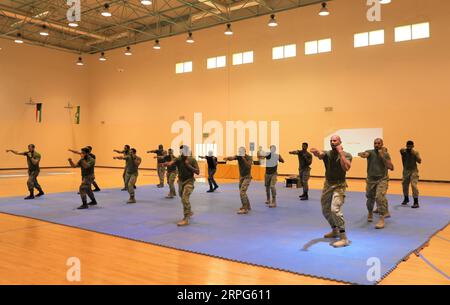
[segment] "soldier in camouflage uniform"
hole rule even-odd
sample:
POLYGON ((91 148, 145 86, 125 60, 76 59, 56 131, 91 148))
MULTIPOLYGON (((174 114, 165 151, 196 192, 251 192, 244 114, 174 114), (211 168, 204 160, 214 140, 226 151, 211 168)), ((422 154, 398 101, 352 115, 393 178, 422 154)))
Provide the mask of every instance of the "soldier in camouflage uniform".
POLYGON ((303 189, 303 194, 299 196, 301 201, 310 199, 308 196, 309 186, 308 184, 310 176, 312 160, 312 154, 307 151, 308 147, 308 143, 304 142, 306 143, 302 143, 302 150, 298 150, 289 152, 289 154, 296 155, 298 156, 299 164, 299 184, 303 189))
POLYGON ((37 180, 37 178, 40 172, 40 168, 39 164, 41 159, 41 155, 35 151, 35 144, 29 144, 27 152, 22 152, 20 153, 14 150, 6 150, 6 152, 10 152, 16 155, 26 156, 27 158, 28 172, 28 176, 27 185, 29 192, 29 196, 25 197, 24 200, 35 199, 34 192, 35 187, 39 192, 35 197, 39 197, 45 194, 43 191, 37 180))
POLYGON ((179 195, 181 199, 183 206, 183 210, 184 218, 176 224, 179 226, 186 226, 190 224, 190 219, 193 215, 191 210, 190 197, 194 189, 194 183, 195 181, 194 174, 199 176, 200 172, 199 167, 197 161, 192 157, 188 146, 182 145, 180 148, 181 152, 179 157, 171 161, 162 163, 162 166, 167 167, 174 165, 176 165, 178 172, 179 195))
POLYGON ((138 176, 138 169, 142 161, 140 157, 136 155, 136 149, 130 148, 130 153, 124 156, 119 156, 113 157, 113 159, 122 160, 126 160, 126 170, 125 181, 130 197, 126 204, 131 204, 136 203, 134 186, 135 186, 138 176))
POLYGON ((411 208, 419 208, 419 193, 417 185, 419 178, 419 173, 417 163, 421 164, 422 160, 418 151, 414 149, 414 141, 408 141, 406 147, 401 149, 400 152, 402 158, 403 168, 403 180, 402 182, 404 198, 402 205, 407 205, 409 202, 409 185, 411 185, 414 202, 411 208))
MULTIPOLYGON (((130 154, 130 147, 129 145, 125 145, 123 150, 114 150, 112 151, 121 154, 125 157, 130 154)), ((128 189, 128 187, 126 183, 126 167, 124 167, 123 175, 124 187, 120 190, 123 191, 127 191, 128 189)), ((135 186, 134 188, 136 188, 135 186)))
POLYGON ((251 173, 251 169, 253 162, 252 157, 246 154, 246 150, 245 147, 239 147, 239 154, 235 156, 229 157, 224 158, 225 161, 231 161, 236 160, 238 161, 240 178, 239 181, 239 185, 240 195, 242 206, 237 213, 241 215, 246 214, 251 210, 251 206, 247 195, 247 191, 249 186, 252 179, 251 173))
MULTIPOLYGON (((169 194, 165 197, 170 199, 175 197, 176 196, 175 183, 176 178, 178 173, 176 164, 169 166, 167 166, 167 182, 169 186, 169 194)), ((169 155, 165 156, 165 162, 170 162, 176 159, 176 158, 173 153, 173 149, 168 149, 168 154, 169 155)))
POLYGON ((266 161, 265 162, 266 171, 265 174, 265 184, 267 201, 266 202, 269 208, 274 208, 277 206, 276 199, 276 186, 278 173, 277 168, 278 170, 278 162, 284 163, 282 156, 276 153, 277 149, 275 145, 271 145, 270 149, 270 153, 266 154, 264 157, 266 161))
POLYGON ((158 145, 158 149, 154 150, 147 151, 147 153, 154 153, 156 154, 155 158, 157 159, 157 172, 159 179, 159 184, 156 186, 159 188, 163 188, 164 186, 165 172, 166 169, 164 165, 163 167, 162 165, 165 161, 165 157, 167 156, 167 151, 165 151, 162 144, 158 145))
POLYGON ((97 202, 92 191, 91 186, 94 179, 94 174, 95 160, 89 155, 89 151, 87 148, 83 148, 81 152, 81 159, 75 164, 71 158, 68 159, 70 166, 74 168, 79 167, 81 168, 82 182, 79 189, 80 196, 82 201, 82 205, 77 209, 87 209, 91 205, 97 205, 97 202), (91 202, 87 203, 87 197, 90 197, 91 202))
MULTIPOLYGON (((95 177, 95 171, 93 175, 93 180, 92 184, 94 187, 93 192, 97 192, 101 191, 101 190, 96 182, 95 177)), ((96 156, 92 153, 92 146, 86 146, 86 150, 87 148, 89 152, 89 154, 94 160, 96 160, 96 156)), ((81 151, 73 150, 74 149, 69 149, 69 152, 71 152, 75 154, 81 155, 81 151)))
POLYGON ((323 160, 326 170, 325 176, 326 178, 321 198, 322 213, 330 225, 333 230, 329 233, 324 235, 325 238, 339 238, 339 240, 332 243, 332 247, 342 247, 347 246, 351 243, 346 236, 344 216, 342 211, 345 197, 345 193, 347 185, 346 180, 346 173, 351 167, 352 156, 343 150, 342 142, 339 136, 335 135, 331 137, 330 142, 332 150, 328 151, 320 151, 314 148, 310 150, 312 154, 321 160, 323 160))
POLYGON ((368 215, 368 222, 373 222, 373 212, 375 201, 378 206, 379 220, 375 227, 377 229, 383 229, 385 226, 385 219, 388 215, 388 202, 386 196, 389 180, 388 170, 394 170, 394 167, 392 163, 391 158, 385 147, 383 147, 383 140, 379 138, 374 140, 374 149, 365 151, 358 154, 361 158, 367 158, 367 182, 366 191, 368 215))

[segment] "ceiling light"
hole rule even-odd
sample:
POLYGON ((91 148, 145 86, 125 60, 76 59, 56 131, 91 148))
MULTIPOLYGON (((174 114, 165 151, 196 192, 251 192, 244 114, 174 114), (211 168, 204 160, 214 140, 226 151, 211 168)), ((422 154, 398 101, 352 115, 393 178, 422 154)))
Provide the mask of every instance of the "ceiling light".
POLYGON ((67 26, 72 27, 78 27, 79 26, 77 22, 71 22, 67 24, 69 25, 67 26))
POLYGON ((127 45, 126 50, 124 54, 127 56, 131 56, 132 54, 131 49, 132 48, 128 46, 127 45))
POLYGON ((273 13, 270 17, 270 19, 268 23, 268 26, 271 27, 276 27, 278 24, 275 18, 275 16, 273 13))
POLYGON ((387 4, 391 3, 391 0, 380 0, 380 4, 387 4))
POLYGON ((83 57, 79 57, 76 63, 76 65, 80 66, 84 66, 84 64, 82 58, 83 57))
POLYGON ((195 42, 194 41, 193 36, 191 32, 188 32, 188 36, 186 40, 186 42, 191 44, 195 42))
POLYGON ((142 5, 148 6, 152 4, 152 1, 148 0, 142 0, 140 1, 142 5))
POLYGON ((319 10, 319 15, 322 16, 326 16, 330 15, 330 13, 328 9, 327 8, 327 4, 328 3, 324 2, 322 3, 322 7, 320 11, 319 10))
POLYGON ((101 52, 101 57, 100 55, 99 61, 106 61, 107 60, 105 56, 105 53, 103 52, 101 52))
POLYGON ((110 11, 109 10, 109 6, 110 8, 109 4, 105 3, 104 6, 104 8, 102 12, 101 13, 102 16, 107 17, 111 17, 112 15, 110 11))
POLYGON ((40 33, 41 36, 49 36, 49 32, 46 25, 43 25, 41 30, 40 33))
POLYGON ((233 33, 233 32, 231 28, 231 24, 227 24, 227 27, 225 32, 224 33, 224 34, 229 36, 234 34, 233 33))
POLYGON ((159 41, 160 40, 156 40, 154 45, 153 48, 154 49, 158 50, 162 48, 161 47, 159 41))
POLYGON ((16 36, 15 43, 22 44, 23 42, 21 33, 17 33, 16 36))

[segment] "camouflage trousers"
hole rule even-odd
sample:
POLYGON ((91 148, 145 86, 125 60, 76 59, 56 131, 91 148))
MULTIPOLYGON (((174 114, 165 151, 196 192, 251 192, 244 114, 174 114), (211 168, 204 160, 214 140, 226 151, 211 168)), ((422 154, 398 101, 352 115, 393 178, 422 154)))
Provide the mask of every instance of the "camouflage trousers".
POLYGON ((345 182, 341 183, 332 184, 326 181, 325 181, 322 193, 321 200, 322 211, 323 215, 328 222, 332 228, 337 228, 341 231, 345 231, 345 222, 343 212, 343 208, 347 184, 345 182))
POLYGON ((309 167, 304 169, 299 169, 299 176, 298 187, 302 187, 303 188, 303 192, 308 192, 309 188, 308 182, 310 178, 311 167, 310 169, 309 167))
POLYGON ((38 182, 37 179, 38 176, 40 172, 41 171, 38 170, 34 171, 29 171, 28 174, 27 186, 29 191, 32 192, 34 189, 35 187, 38 191, 42 191, 41 187, 38 182))
POLYGON ((127 189, 126 176, 126 168, 124 168, 123 174, 124 188, 127 189))
POLYGON ((157 165, 157 171, 159 179, 160 185, 164 185, 164 181, 166 169, 164 166, 160 166, 159 162, 157 165))
POLYGON ((183 206, 183 211, 184 217, 189 217, 189 216, 191 212, 190 195, 191 195, 194 189, 194 185, 195 179, 192 178, 185 181, 178 181, 179 187, 179 195, 181 199, 183 206))
POLYGON ((130 195, 130 197, 134 197, 135 195, 135 190, 134 188, 137 181, 138 174, 136 173, 126 173, 125 178, 125 184, 128 191, 130 195))
POLYGON ((403 181, 402 179, 403 193, 405 197, 409 196, 409 185, 411 185, 413 197, 418 199, 419 195, 419 191, 417 186, 419 178, 418 171, 416 170, 411 171, 409 170, 404 170, 403 173, 403 181))
POLYGON ((175 183, 175 182, 177 175, 177 171, 171 171, 173 172, 167 171, 167 182, 169 186, 169 196, 176 196, 175 183))
POLYGON ((273 173, 275 174, 265 174, 265 186, 266 190, 267 200, 270 200, 272 194, 272 200, 275 201, 276 199, 276 189, 277 177, 277 173, 273 173))
POLYGON ((367 200, 366 204, 369 212, 372 212, 374 208, 374 204, 376 203, 379 215, 385 215, 388 211, 388 203, 386 195, 388 189, 389 177, 379 178, 373 178, 369 177, 366 181, 367 185, 366 186, 366 196, 367 200))
POLYGON ((244 177, 240 177, 239 184, 240 197, 242 205, 242 208, 245 209, 250 210, 251 208, 248 196, 247 195, 247 191, 249 186, 252 179, 252 177, 250 176, 246 176, 244 177))
POLYGON ((84 203, 87 201, 87 197, 88 197, 92 200, 95 200, 95 198, 91 188, 91 186, 94 180, 94 176, 93 175, 89 175, 89 176, 82 177, 82 182, 79 189, 80 196, 82 200, 83 204, 84 203))

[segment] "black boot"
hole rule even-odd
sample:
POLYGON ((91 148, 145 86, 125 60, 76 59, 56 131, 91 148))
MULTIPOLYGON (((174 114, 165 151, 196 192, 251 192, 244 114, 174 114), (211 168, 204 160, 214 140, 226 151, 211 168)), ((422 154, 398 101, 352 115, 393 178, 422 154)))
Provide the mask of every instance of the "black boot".
POLYGON ((301 201, 304 201, 309 199, 308 194, 308 192, 305 192, 300 198, 301 201))
POLYGON ((87 204, 93 206, 98 204, 97 203, 97 202, 95 198, 92 200, 90 200, 92 201, 87 204))
POLYGON ((125 187, 120 190, 122 191, 127 191, 127 188, 125 187))
POLYGON ((408 196, 404 196, 404 201, 400 204, 405 205, 407 205, 409 202, 409 197, 408 196))
POLYGON ((78 209, 88 209, 89 207, 86 200, 83 200, 82 205, 77 208, 78 209))
POLYGON ((209 193, 214 192, 213 187, 211 182, 209 180, 209 190, 207 192, 209 193))
POLYGON ((412 206, 412 208, 419 208, 419 205, 418 198, 414 198, 414 202, 412 206))
POLYGON ((30 200, 35 198, 34 193, 34 191, 32 190, 30 190, 30 195, 24 198, 24 200, 30 200))
POLYGON ((94 190, 91 191, 96 192, 102 191, 101 190, 96 182, 95 181, 91 184, 94 186, 94 190))
POLYGON ((220 187, 216 184, 215 184, 213 189, 214 191, 218 189, 220 187))
POLYGON ((35 196, 38 197, 43 196, 45 194, 41 188, 37 188, 37 189, 39 193, 35 196))

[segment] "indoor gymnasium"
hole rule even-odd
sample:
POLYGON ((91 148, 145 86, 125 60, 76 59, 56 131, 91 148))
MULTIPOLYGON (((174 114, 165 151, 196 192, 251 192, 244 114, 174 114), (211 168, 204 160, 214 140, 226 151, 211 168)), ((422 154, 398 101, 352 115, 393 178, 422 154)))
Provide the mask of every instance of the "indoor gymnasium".
MULTIPOLYGON (((0 5, 0 253, 0 284, 11 285, 245 285, 449 285, 450 268, 450 184, 449 133, 450 0, 49 0, 1 0, 0 5)), ((178 299, 195 298, 184 289, 178 299)))

